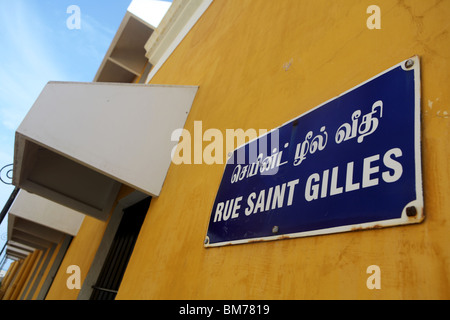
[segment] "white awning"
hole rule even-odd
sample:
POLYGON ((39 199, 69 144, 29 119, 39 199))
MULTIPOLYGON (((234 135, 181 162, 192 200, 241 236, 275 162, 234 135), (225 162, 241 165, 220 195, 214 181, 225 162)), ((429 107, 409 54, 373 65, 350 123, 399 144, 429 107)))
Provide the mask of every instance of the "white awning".
POLYGON ((144 45, 154 31, 154 27, 134 14, 127 11, 117 32, 94 78, 94 82, 105 82, 130 83, 142 73, 148 61, 145 55, 144 45))
POLYGON ((30 194, 24 190, 20 190, 8 212, 8 241, 11 242, 21 243, 39 249, 47 248, 52 244, 56 244, 60 242, 65 235, 76 236, 84 218, 83 214, 36 195, 30 194))
POLYGON ((171 162, 171 152, 178 142, 170 140, 174 129, 183 128, 198 88, 194 86, 139 85, 135 84, 50 82, 44 89, 16 132, 14 161, 13 184, 23 189, 102 220, 106 220, 110 212, 120 187, 124 184, 152 196, 158 196, 160 192, 171 162))

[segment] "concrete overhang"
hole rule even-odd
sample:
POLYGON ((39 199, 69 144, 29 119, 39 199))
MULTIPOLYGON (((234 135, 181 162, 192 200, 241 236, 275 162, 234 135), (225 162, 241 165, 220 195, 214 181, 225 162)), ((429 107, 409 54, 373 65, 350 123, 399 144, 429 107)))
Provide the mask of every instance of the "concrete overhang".
POLYGON ((60 242, 66 235, 75 236, 78 232, 84 218, 83 214, 36 195, 29 193, 22 189, 18 194, 8 213, 8 246, 12 243, 19 243, 23 245, 42 250, 60 242))
POLYGON ((8 241, 7 245, 6 246, 6 254, 9 258, 14 257, 18 259, 23 259, 25 258, 36 249, 36 248, 25 245, 24 244, 13 241, 8 241))
POLYGON ((102 220, 107 220, 122 183, 151 196, 159 195, 171 162, 171 154, 178 141, 172 141, 172 134, 176 129, 183 128, 197 91, 199 87, 193 86, 141 85, 135 84, 101 83, 80 83, 50 82, 46 86, 16 131, 14 161, 13 184, 23 189, 60 204, 102 220))
POLYGON ((107 82, 130 83, 137 77, 141 75, 148 62, 145 53, 144 45, 153 33, 155 28, 151 25, 130 12, 127 11, 117 32, 94 78, 94 82, 107 82))

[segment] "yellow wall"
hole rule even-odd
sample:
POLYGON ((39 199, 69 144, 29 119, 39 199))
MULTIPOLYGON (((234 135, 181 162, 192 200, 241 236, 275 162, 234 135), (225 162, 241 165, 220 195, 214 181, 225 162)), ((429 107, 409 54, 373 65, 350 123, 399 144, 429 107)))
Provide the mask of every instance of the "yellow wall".
MULTIPOLYGON (((38 297, 47 278, 52 267, 52 266, 55 262, 57 256, 62 247, 63 241, 62 239, 56 246, 55 249, 52 254, 49 263, 45 266, 43 263, 40 267, 39 272, 43 271, 42 272, 42 275, 37 286, 35 291, 32 297, 31 296, 31 300, 36 300, 38 297)), ((47 255, 51 254, 51 250, 47 250, 47 252, 45 258, 47 258, 47 255)))
POLYGON ((36 264, 36 265, 33 270, 34 276, 33 278, 27 281, 27 285, 29 286, 27 291, 25 294, 24 299, 30 300, 33 299, 34 295, 38 295, 40 289, 41 289, 43 282, 47 275, 50 268, 44 269, 46 267, 44 262, 47 258, 51 259, 53 257, 48 257, 51 253, 51 249, 47 249, 46 251, 42 253, 42 257, 40 262, 36 264), (34 292, 33 296, 31 296, 31 292, 30 294, 31 289, 35 284, 37 289, 38 290, 34 290, 34 292), (41 282, 36 282, 36 281, 40 281, 41 282), (41 277, 38 275, 42 275, 41 277))
POLYGON ((102 239, 104 231, 107 225, 107 222, 101 221, 88 216, 86 216, 81 226, 77 236, 73 239, 68 249, 47 295, 45 300, 76 300, 79 292, 77 289, 69 289, 66 284, 68 278, 71 274, 67 274, 67 267, 71 265, 76 265, 80 267, 81 274, 80 279, 83 281, 89 269, 98 247, 102 239))
POLYGON ((20 269, 22 264, 23 264, 23 260, 17 260, 13 262, 12 262, 2 282, 0 289, 0 299, 5 300, 5 295, 10 289, 10 288, 14 282, 14 281, 17 276, 17 274, 20 269))
POLYGON ((2 298, 4 300, 19 300, 21 294, 25 288, 26 284, 30 280, 32 272, 36 266, 36 260, 42 255, 42 251, 36 250, 33 252, 28 254, 14 276, 13 280, 9 284, 2 298))
POLYGON ((18 296, 18 299, 22 299, 22 297, 25 298, 34 282, 34 281, 37 276, 37 272, 40 266, 42 261, 40 260, 41 258, 44 254, 44 252, 40 250, 36 250, 35 252, 36 256, 33 264, 30 269, 26 279, 18 296))
MULTIPOLYGON (((67 268, 72 265, 78 266, 81 272, 80 279, 82 284, 90 268, 98 249, 109 221, 101 221, 86 215, 78 233, 73 239, 60 266, 50 289, 45 300, 76 300, 80 291, 79 289, 69 289, 67 286, 67 280, 73 273, 67 273, 67 268)), ((119 193, 115 203, 132 191, 129 187, 123 187, 119 193)))
POLYGON ((376 4, 381 8, 381 30, 368 30, 366 8, 374 1, 281 0, 277 1, 243 0, 215 0, 210 7, 153 79, 151 83, 164 84, 199 85, 199 90, 185 127, 192 133, 195 120, 203 120, 203 130, 210 128, 226 129, 273 128, 338 95, 405 59, 417 54, 421 57, 422 76, 423 166, 426 221, 416 225, 216 248, 204 249, 203 244, 214 199, 222 176, 224 165, 172 165, 159 198, 153 199, 117 297, 121 299, 340 299, 435 299, 450 298, 450 210, 449 187, 450 41, 450 1, 417 0, 407 1, 377 0, 376 4), (368 290, 366 268, 374 263, 381 268, 381 290, 368 290))

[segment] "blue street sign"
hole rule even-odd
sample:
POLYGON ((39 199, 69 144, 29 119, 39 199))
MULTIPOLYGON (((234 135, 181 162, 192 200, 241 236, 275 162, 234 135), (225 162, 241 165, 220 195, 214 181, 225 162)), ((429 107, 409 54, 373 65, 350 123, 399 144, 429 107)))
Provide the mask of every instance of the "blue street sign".
POLYGON ((413 57, 387 70, 371 79, 254 140, 236 149, 227 162, 212 210, 205 243, 206 247, 299 237, 416 223, 424 221, 423 204, 420 141, 420 63, 418 57, 413 57))

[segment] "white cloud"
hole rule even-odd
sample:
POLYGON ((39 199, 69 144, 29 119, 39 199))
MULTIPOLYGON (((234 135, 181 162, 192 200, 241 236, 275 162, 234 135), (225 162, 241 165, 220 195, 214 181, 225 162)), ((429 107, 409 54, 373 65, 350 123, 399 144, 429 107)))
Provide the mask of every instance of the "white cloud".
POLYGON ((22 1, 1 2, 0 13, 1 28, 3 34, 1 47, 8 49, 0 53, 0 102, 0 108, 1 124, 9 130, 15 130, 48 80, 53 79, 67 79, 66 75, 58 68, 54 55, 48 48, 48 30, 43 23, 35 17, 31 7, 26 6, 22 1))
POLYGON ((134 14, 145 21, 151 24, 152 26, 157 27, 170 7, 172 3, 166 1, 148 0, 133 0, 129 7, 128 6, 128 11, 134 14))
POLYGON ((29 74, 35 74, 43 76, 49 75, 53 77, 61 77, 63 76, 54 61, 54 53, 51 52, 49 42, 51 41, 49 34, 51 31, 46 26, 43 21, 40 21, 33 11, 33 7, 26 6, 22 1, 14 1, 13 4, 9 5, 6 12, 2 8, 3 14, 1 15, 2 25, 6 39, 11 46, 10 51, 15 53, 14 60, 22 63, 21 70, 27 69, 29 74))
POLYGON ((89 65, 93 69, 98 67, 114 35, 115 31, 106 27, 87 14, 82 13, 82 29, 78 31, 72 31, 66 28, 64 10, 62 18, 50 12, 50 17, 61 18, 60 29, 55 27, 55 20, 46 21, 43 15, 37 14, 32 2, 14 0, 16 1, 0 1, 0 28, 2 35, 0 39, 0 47, 5 48, 0 53, 0 134, 3 134, 5 129, 14 132, 48 81, 91 81, 97 70, 86 70, 89 65))
POLYGON ((104 26, 95 19, 87 14, 83 12, 81 23, 81 29, 72 37, 67 37, 65 38, 76 42, 71 44, 69 42, 67 45, 73 47, 76 51, 76 55, 79 57, 83 56, 87 59, 100 61, 102 60, 111 41, 115 34, 115 31, 104 26))

